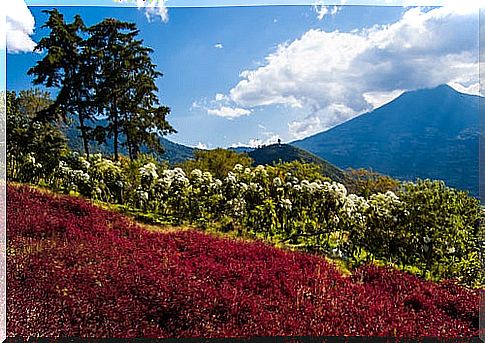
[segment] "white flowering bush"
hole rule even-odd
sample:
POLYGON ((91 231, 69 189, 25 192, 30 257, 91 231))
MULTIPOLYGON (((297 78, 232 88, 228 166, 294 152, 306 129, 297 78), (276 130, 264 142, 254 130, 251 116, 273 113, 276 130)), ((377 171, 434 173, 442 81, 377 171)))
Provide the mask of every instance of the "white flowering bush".
POLYGON ((53 176, 51 180, 52 186, 57 189, 67 193, 72 192, 76 192, 93 199, 108 202, 118 202, 122 200, 122 192, 124 183, 123 176, 123 171, 119 162, 114 162, 105 158, 100 154, 93 154, 88 158, 75 152, 72 152, 59 161, 58 167, 54 169, 53 176))
POLYGON ((7 157, 7 169, 6 171, 9 179, 17 180, 23 182, 27 182, 38 183, 42 178, 44 169, 42 164, 38 161, 33 153, 30 152, 26 154, 15 155, 17 156, 9 155, 7 157))
MULTIPOLYGON (((51 179, 51 187, 66 192, 75 192, 100 201, 122 204, 132 209, 140 210, 169 222, 178 224, 189 222, 205 227, 210 223, 230 223, 225 229, 243 228, 248 234, 274 242, 280 242, 310 251, 320 251, 343 259, 353 266, 369 260, 380 260, 400 267, 413 266, 429 277, 456 277, 465 283, 482 282, 483 278, 477 258, 479 252, 478 245, 480 208, 478 202, 464 193, 450 189, 438 182, 424 181, 403 184, 402 190, 396 192, 374 193, 366 198, 349 192, 343 184, 319 179, 305 179, 302 173, 297 174, 276 166, 260 166, 248 168, 238 164, 221 179, 206 171, 194 169, 186 174, 181 168, 170 168, 149 158, 132 161, 125 160, 114 162, 96 153, 88 158, 73 152, 61 160, 51 179)), ((37 167, 35 159, 27 157, 25 163, 31 165, 33 176, 37 167)))

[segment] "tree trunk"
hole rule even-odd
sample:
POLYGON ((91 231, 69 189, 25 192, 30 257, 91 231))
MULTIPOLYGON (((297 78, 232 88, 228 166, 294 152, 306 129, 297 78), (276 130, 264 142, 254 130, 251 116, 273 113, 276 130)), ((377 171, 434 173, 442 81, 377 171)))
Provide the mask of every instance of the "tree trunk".
POLYGON ((81 134, 83 142, 84 150, 85 153, 88 159, 89 159, 89 144, 86 131, 86 128, 84 124, 84 113, 80 111, 79 114, 79 118, 81 134))
POLYGON ((124 129, 126 137, 126 144, 128 148, 128 150, 130 161, 133 161, 134 159, 134 151, 132 145, 131 133, 130 128, 128 124, 129 123, 128 118, 128 114, 125 113, 125 117, 124 120, 125 122, 124 129))
POLYGON ((114 107, 113 116, 113 120, 114 128, 113 126, 114 142, 114 157, 115 161, 118 161, 119 157, 118 150, 118 133, 119 129, 118 124, 118 113, 116 105, 116 100, 114 100, 113 109, 114 107))

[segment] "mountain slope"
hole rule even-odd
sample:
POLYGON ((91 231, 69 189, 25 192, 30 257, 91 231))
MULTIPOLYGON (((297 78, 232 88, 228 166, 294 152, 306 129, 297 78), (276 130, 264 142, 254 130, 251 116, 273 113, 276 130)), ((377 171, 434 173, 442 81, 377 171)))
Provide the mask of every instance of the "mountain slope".
POLYGON ((255 150, 256 148, 240 146, 241 147, 230 147, 226 149, 233 151, 234 151, 238 153, 248 153, 255 150))
POLYGON ((321 168, 322 174, 329 177, 334 181, 340 182, 346 184, 349 178, 344 171, 317 156, 302 149, 288 144, 274 144, 255 149, 247 153, 254 161, 253 165, 262 165, 278 163, 280 161, 284 163, 286 162, 299 161, 305 163, 313 163, 319 165, 321 168))
MULTIPOLYGON (((185 161, 185 160, 193 158, 193 153, 194 149, 171 141, 166 138, 162 137, 161 142, 165 150, 165 151, 160 157, 161 160, 165 160, 172 164, 185 161)), ((68 127, 64 127, 63 131, 68 139, 68 144, 71 149, 83 151, 83 144, 80 135, 80 131, 76 128, 77 124, 75 123, 68 127)), ((90 151, 95 152, 100 152, 107 155, 113 154, 113 140, 108 138, 107 144, 99 145, 90 144, 90 151)), ((127 156, 127 151, 124 147, 120 146, 120 153, 127 156)), ((95 124, 105 126, 106 126, 106 121, 100 121, 95 124)), ((147 149, 141 148, 142 152, 147 152, 147 149)), ((120 141, 124 141, 124 138, 121 134, 120 141)))
POLYGON ((329 130, 293 143, 292 144, 315 154, 342 168, 366 168, 401 179, 412 180, 419 178, 443 179, 447 185, 461 189, 468 190, 474 195, 478 195, 478 148, 479 126, 478 114, 479 97, 459 93, 448 86, 443 85, 436 88, 407 92, 391 102, 371 112, 362 115, 329 130))

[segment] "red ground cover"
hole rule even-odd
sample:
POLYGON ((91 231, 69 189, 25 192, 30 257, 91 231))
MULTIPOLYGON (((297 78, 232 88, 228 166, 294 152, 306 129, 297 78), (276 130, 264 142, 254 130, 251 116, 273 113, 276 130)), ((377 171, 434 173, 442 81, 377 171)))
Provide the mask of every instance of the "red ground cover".
POLYGON ((121 215, 99 209, 80 199, 44 194, 26 187, 9 186, 7 202, 8 238, 7 267, 7 330, 8 336, 155 337, 311 336, 377 335, 418 336, 478 336, 479 293, 448 283, 434 284, 403 273, 373 266, 362 267, 350 277, 344 277, 322 258, 301 253, 286 252, 260 243, 244 243, 216 238, 192 230, 166 234, 149 232, 132 224, 121 215))

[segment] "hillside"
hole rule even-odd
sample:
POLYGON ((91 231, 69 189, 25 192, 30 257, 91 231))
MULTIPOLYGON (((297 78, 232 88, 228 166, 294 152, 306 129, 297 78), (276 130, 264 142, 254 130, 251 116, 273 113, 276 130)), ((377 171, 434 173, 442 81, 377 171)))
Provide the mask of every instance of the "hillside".
POLYGON ((230 150, 234 151, 238 153, 248 153, 255 150, 257 148, 254 148, 241 146, 239 147, 229 147, 228 150, 230 150))
POLYGON ((322 174, 330 178, 334 181, 346 184, 349 179, 345 172, 321 158, 304 150, 294 146, 286 144, 273 144, 255 149, 247 153, 254 161, 253 165, 271 165, 279 162, 280 161, 284 163, 286 162, 299 161, 305 163, 313 163, 320 166, 322 174))
MULTIPOLYGON (((172 164, 178 163, 193 158, 193 153, 194 149, 181 144, 175 143, 162 136, 161 141, 165 151, 160 157, 161 160, 165 160, 172 164)), ((79 131, 75 127, 78 125, 74 123, 68 127, 64 127, 63 131, 68 139, 68 144, 70 148, 79 151, 83 151, 83 146, 79 131)), ((107 155, 113 154, 113 146, 112 139, 108 139, 107 144, 101 145, 90 144, 90 151, 95 152, 100 152, 107 155)), ((127 155, 127 150, 120 145, 120 153, 126 155, 127 155)), ((100 121, 95 124, 105 126, 106 122, 100 121)), ((124 141, 124 137, 122 135, 119 140, 124 141)), ((142 147, 142 152, 146 152, 148 151, 142 147)))
POLYGON ((349 167, 371 169, 380 173, 404 180, 414 180, 418 178, 443 179, 449 186, 470 191, 472 195, 478 196, 478 152, 479 124, 478 115, 479 97, 459 93, 448 86, 444 85, 436 88, 407 92, 391 102, 371 112, 362 115, 329 130, 292 143, 293 145, 309 151, 344 169, 349 167))
POLYGON ((346 278, 322 257, 280 250, 261 243, 237 241, 219 238, 191 230, 170 230, 165 233, 146 230, 121 215, 100 209, 81 199, 42 193, 25 186, 17 187, 9 185, 7 191, 8 236, 7 259, 9 294, 7 306, 7 336, 124 338, 145 337, 238 337, 271 336, 341 336, 470 337, 478 335, 479 293, 447 282, 439 284, 424 281, 405 273, 366 265, 356 270, 346 278))

